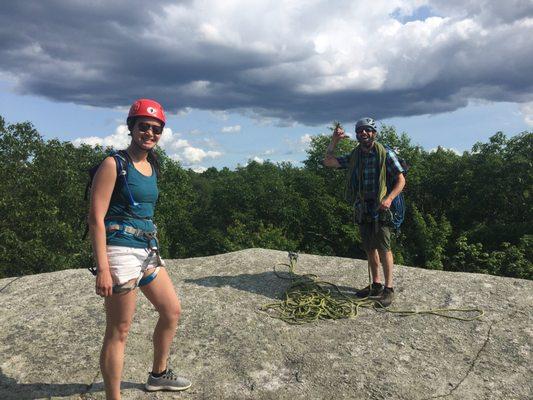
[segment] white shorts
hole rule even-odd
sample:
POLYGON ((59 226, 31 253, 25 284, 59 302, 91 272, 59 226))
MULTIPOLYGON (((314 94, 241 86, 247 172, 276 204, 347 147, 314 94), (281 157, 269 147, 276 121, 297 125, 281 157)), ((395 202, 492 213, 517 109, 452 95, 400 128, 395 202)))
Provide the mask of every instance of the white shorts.
MULTIPOLYGON (((127 247, 123 246, 119 246, 107 245, 107 255, 111 274, 115 285, 121 285, 133 279, 137 279, 140 277, 142 265, 148 257, 150 252, 149 249, 127 247)), ((155 253, 150 260, 145 271, 156 268, 160 265, 158 256, 155 253)))

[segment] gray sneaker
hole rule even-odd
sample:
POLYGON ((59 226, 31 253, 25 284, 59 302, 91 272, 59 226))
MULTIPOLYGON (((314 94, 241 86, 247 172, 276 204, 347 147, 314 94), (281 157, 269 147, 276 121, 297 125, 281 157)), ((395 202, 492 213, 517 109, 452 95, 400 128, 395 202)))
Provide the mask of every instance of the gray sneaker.
POLYGON ((176 391, 186 390, 191 386, 191 382, 187 379, 183 377, 178 376, 171 370, 173 369, 168 368, 164 375, 157 378, 155 376, 154 378, 150 372, 147 383, 145 385, 145 389, 148 391, 157 391, 161 390, 176 391))

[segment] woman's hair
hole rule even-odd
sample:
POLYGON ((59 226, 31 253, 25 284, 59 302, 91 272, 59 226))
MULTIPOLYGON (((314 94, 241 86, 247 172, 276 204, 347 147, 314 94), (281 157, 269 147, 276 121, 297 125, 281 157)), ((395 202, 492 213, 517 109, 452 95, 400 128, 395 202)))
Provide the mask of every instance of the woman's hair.
MULTIPOLYGON (((156 175, 158 178, 160 175, 160 164, 159 159, 156 153, 153 148, 152 149, 148 151, 147 158, 147 159, 154 169, 155 169, 156 175)), ((136 123, 137 119, 137 117, 129 117, 127 120, 127 125, 131 135, 133 129, 136 123)))
POLYGON ((160 164, 159 159, 154 149, 151 149, 148 153, 147 158, 150 163, 155 170, 156 173, 156 177, 159 178, 160 174, 160 164))

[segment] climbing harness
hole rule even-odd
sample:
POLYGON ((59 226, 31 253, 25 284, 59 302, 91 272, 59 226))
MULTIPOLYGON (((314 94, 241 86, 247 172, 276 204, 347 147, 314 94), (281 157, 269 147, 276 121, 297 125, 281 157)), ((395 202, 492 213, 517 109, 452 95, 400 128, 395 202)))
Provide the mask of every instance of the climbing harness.
MULTIPOLYGON (((160 256, 158 241, 156 235, 158 231, 149 232, 129 226, 121 224, 109 224, 106 228, 106 232, 124 232, 146 240, 147 242, 148 255, 141 265, 141 269, 138 277, 134 283, 130 281, 120 285, 113 285, 113 292, 117 293, 129 291, 139 287, 145 286, 155 279, 161 267, 166 265, 160 256), (157 261, 157 266, 151 274, 146 276, 144 275, 154 255, 157 261)), ((93 267, 90 269, 94 276, 97 273, 96 268, 93 267)))
POLYGON ((387 226, 393 229, 394 233, 398 235, 405 216, 405 203, 403 194, 401 193, 394 198, 389 209, 378 209, 373 201, 361 201, 357 198, 353 207, 353 222, 358 225, 371 224, 377 233, 380 226, 387 226))
MULTIPOLYGON (((282 263, 277 265, 283 265, 288 267, 288 277, 281 276, 274 267, 274 274, 282 279, 288 279, 292 282, 286 290, 282 301, 264 305, 260 310, 267 313, 270 317, 279 319, 288 323, 298 325, 312 322, 322 319, 341 319, 346 318, 353 319, 359 316, 359 308, 371 308, 377 311, 393 313, 403 316, 409 316, 423 314, 429 314, 462 321, 471 321, 479 319, 485 314, 481 308, 443 308, 420 310, 408 310, 384 308, 380 305, 379 300, 370 297, 358 298, 344 294, 335 284, 319 280, 317 275, 311 274, 297 275, 295 271, 298 254, 293 252, 289 252, 289 264, 282 263), (473 315, 463 316, 453 315, 453 313, 476 313, 473 315)), ((369 269, 369 282, 372 282, 369 269)))

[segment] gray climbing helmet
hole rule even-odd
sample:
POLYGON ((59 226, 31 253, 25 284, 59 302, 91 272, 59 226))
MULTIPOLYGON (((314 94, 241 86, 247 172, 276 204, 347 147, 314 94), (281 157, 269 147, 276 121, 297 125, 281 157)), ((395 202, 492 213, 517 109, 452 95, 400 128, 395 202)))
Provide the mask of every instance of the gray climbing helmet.
POLYGON ((357 133, 359 129, 365 127, 369 127, 373 129, 375 131, 377 131, 377 126, 376 122, 373 118, 367 117, 361 119, 356 122, 355 130, 357 133))

